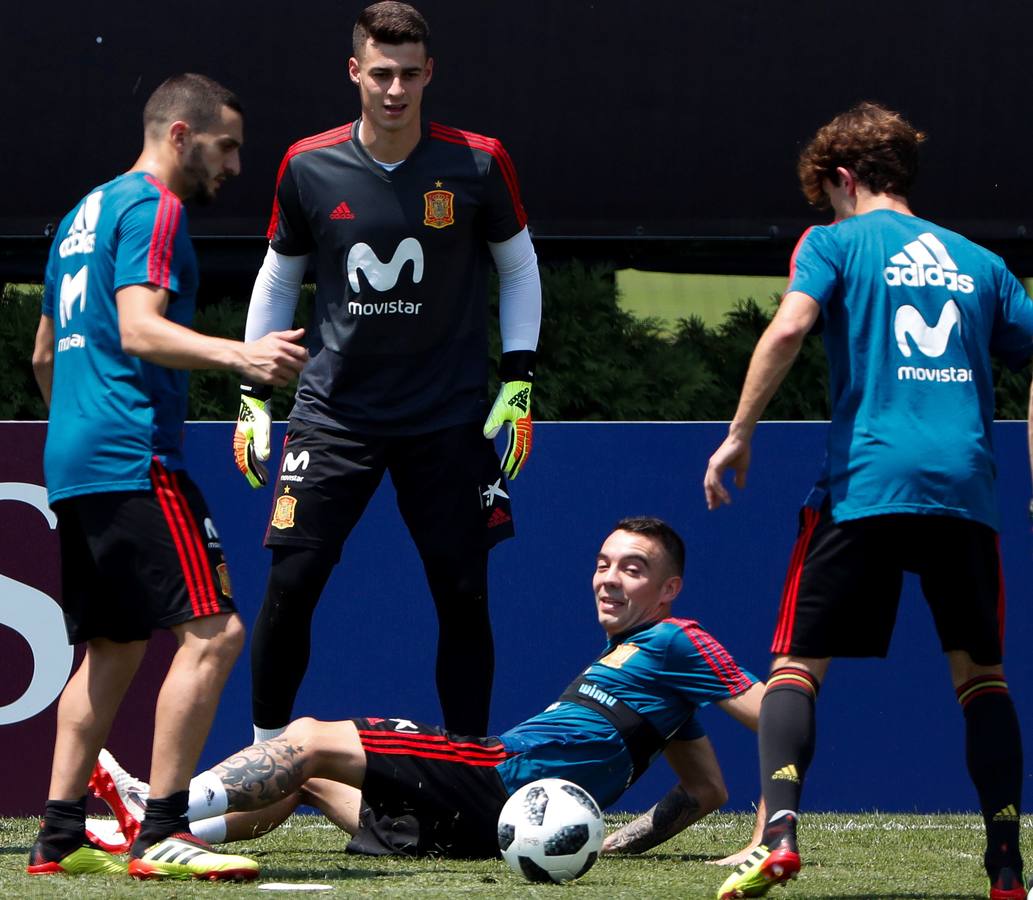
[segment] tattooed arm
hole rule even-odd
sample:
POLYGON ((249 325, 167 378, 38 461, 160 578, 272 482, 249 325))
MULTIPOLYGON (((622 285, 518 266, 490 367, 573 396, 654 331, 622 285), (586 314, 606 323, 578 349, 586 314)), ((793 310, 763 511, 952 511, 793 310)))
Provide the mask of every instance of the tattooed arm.
POLYGON ((670 742, 664 752, 665 757, 679 778, 679 783, 647 812, 608 836, 603 845, 604 852, 641 853, 669 839, 722 805, 727 800, 727 793, 716 756, 709 740, 705 736, 694 740, 670 742))

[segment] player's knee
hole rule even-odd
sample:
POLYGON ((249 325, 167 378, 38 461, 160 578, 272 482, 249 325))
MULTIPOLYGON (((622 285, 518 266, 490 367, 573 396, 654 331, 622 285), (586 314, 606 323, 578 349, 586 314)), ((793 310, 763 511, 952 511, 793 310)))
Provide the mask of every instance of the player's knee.
POLYGON ((323 723, 313 717, 302 717, 294 720, 288 725, 281 738, 291 743, 303 745, 312 745, 319 736, 323 723))

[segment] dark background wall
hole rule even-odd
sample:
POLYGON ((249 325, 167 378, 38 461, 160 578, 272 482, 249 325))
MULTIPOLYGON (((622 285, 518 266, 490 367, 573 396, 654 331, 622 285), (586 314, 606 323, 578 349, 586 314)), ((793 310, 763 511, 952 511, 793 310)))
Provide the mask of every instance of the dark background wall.
MULTIPOLYGON (((827 118, 863 98, 877 99, 901 110, 931 135, 914 199, 915 210, 991 244, 1024 274, 1033 274, 1030 242, 1033 167, 1028 165, 1030 139, 1028 42, 1033 29, 1033 6, 1016 0, 875 2, 849 8, 822 0, 633 3, 625 0, 542 0, 462 2, 426 0, 419 5, 431 23, 436 70, 425 104, 433 119, 503 139, 517 164, 531 223, 544 256, 612 256, 644 267, 699 271, 784 272, 787 253, 803 227, 818 220, 799 195, 793 166, 801 145, 827 118)), ((243 176, 224 190, 215 209, 191 214, 210 276, 251 277, 259 259, 278 162, 289 143, 358 116, 357 94, 345 75, 353 20, 361 4, 310 0, 293 6, 181 0, 162 15, 125 0, 101 3, 24 4, 4 29, 5 119, 0 145, 7 177, 0 207, 0 280, 32 274, 44 230, 90 187, 132 163, 140 143, 140 109, 150 92, 166 75, 183 70, 203 71, 239 91, 248 112, 243 176)))

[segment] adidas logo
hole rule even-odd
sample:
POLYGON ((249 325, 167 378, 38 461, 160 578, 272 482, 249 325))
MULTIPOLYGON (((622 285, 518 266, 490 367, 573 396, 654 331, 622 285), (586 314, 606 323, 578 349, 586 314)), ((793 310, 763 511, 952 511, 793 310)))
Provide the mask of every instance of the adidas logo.
POLYGON ((959 273, 958 268, 941 241, 931 233, 925 232, 913 241, 906 244, 903 250, 890 258, 890 265, 883 269, 884 279, 889 286, 907 286, 912 287, 939 286, 962 293, 973 293, 974 283, 972 276, 959 273))
POLYGON ((515 394, 508 402, 510 406, 516 407, 522 412, 526 412, 528 408, 530 388, 524 388, 515 394))
POLYGON ((493 528, 502 525, 511 521, 513 518, 500 507, 495 507, 495 508, 487 523, 487 528, 493 528))
POLYGON ((1013 805, 1010 804, 992 816, 994 821, 1015 822, 1019 821, 1019 816, 1017 808, 1013 805))
POLYGON ((103 191, 97 191, 90 194, 79 207, 65 238, 60 243, 58 250, 61 259, 76 253, 90 254, 94 251, 96 236, 95 231, 99 218, 101 210, 103 191))
POLYGON ((329 219, 334 220, 350 220, 355 219, 355 215, 350 209, 348 205, 345 201, 341 201, 329 215, 329 219))
POLYGON ((799 784, 800 780, 795 765, 790 764, 777 770, 770 776, 772 780, 784 780, 799 784))

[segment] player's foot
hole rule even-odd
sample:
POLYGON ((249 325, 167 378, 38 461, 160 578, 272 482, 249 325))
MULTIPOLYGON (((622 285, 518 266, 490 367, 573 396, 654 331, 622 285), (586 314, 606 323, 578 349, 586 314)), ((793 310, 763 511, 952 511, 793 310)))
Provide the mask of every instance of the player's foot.
POLYGON ((260 868, 256 862, 246 857, 216 852, 205 842, 188 833, 177 833, 151 846, 139 857, 130 860, 127 873, 138 879, 164 879, 251 880, 257 877, 260 868))
POLYGON ((87 842, 67 853, 60 856, 49 850, 43 842, 38 839, 30 851, 28 864, 26 870, 29 875, 47 875, 122 874, 126 873, 126 865, 113 858, 110 854, 93 846, 87 842))
POLYGON ((1000 870, 996 878, 992 881, 989 893, 990 900, 1026 900, 1027 896, 1024 880, 1021 875, 1017 875, 1011 868, 1005 867, 1000 870))
POLYGON ((801 866, 799 854, 789 844, 778 844, 772 850, 762 845, 756 848, 744 862, 738 866, 722 885, 717 894, 718 900, 736 900, 740 898, 762 897, 775 885, 783 884, 796 876, 801 866))
POLYGON ((146 812, 146 804, 150 789, 148 784, 133 777, 120 766, 108 750, 102 748, 89 782, 94 795, 105 802, 116 816, 126 843, 131 846, 139 834, 140 826, 146 812))

